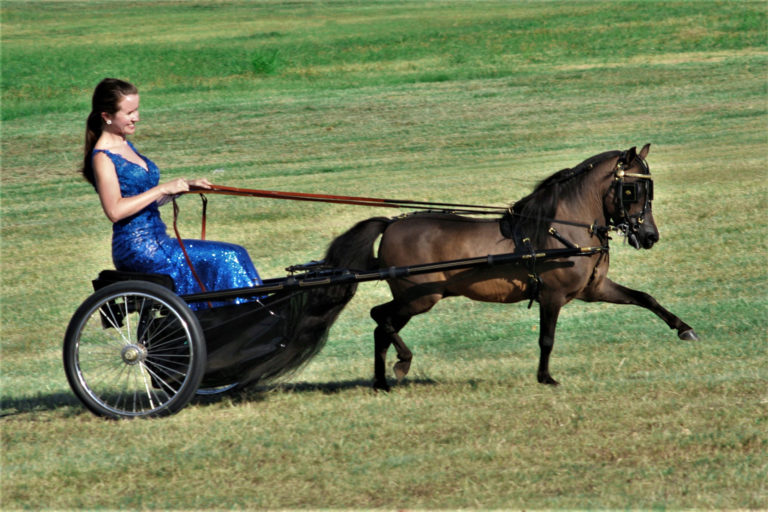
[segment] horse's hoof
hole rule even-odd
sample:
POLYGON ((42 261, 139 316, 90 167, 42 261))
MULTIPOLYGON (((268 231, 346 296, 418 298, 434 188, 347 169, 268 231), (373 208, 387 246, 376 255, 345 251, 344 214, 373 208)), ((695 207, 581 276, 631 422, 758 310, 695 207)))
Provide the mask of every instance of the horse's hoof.
POLYGON ((696 333, 693 329, 689 329, 678 334, 679 338, 680 339, 686 341, 699 341, 700 339, 696 333))
POLYGON ((559 382, 552 378, 549 374, 544 374, 546 375, 539 375, 537 376, 538 380, 539 383, 548 385, 557 386, 559 385, 559 382))
POLYGON ((393 369, 398 382, 398 383, 408 374, 410 366, 410 361, 400 361, 395 363, 393 369))
POLYGON ((378 392, 379 391, 387 392, 387 393, 392 389, 386 381, 382 382, 374 382, 373 387, 374 391, 378 392))

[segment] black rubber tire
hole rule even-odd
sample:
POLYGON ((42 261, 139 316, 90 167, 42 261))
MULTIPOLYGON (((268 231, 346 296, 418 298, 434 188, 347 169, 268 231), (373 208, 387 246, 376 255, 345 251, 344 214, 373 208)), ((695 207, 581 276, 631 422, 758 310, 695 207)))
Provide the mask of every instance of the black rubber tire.
POLYGON ((122 281, 102 288, 85 300, 72 317, 64 338, 63 359, 66 376, 73 391, 87 408, 95 414, 109 418, 161 417, 174 414, 184 408, 195 395, 206 369, 206 347, 202 329, 196 316, 182 299, 165 287, 146 281, 122 281))

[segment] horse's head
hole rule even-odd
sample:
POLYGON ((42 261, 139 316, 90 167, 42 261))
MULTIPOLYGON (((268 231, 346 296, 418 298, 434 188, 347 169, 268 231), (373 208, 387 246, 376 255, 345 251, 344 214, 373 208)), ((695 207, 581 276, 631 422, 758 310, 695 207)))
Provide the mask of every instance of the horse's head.
POLYGON ((650 144, 646 144, 638 154, 634 146, 621 154, 613 172, 613 183, 606 194, 604 200, 604 205, 607 219, 626 235, 629 243, 637 249, 643 248, 650 249, 659 239, 659 233, 652 214, 653 184, 649 168, 645 159, 649 151, 650 144))

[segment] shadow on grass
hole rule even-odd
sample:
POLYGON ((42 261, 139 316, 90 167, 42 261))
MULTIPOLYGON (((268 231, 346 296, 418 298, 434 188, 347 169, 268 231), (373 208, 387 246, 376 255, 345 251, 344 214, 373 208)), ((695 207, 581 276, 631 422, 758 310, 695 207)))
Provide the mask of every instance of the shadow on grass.
POLYGON ((8 417, 26 413, 35 412, 50 411, 66 407, 80 406, 80 402, 74 394, 65 392, 58 392, 56 393, 44 394, 40 393, 34 396, 18 397, 2 397, 0 400, 0 418, 8 417))
MULTIPOLYGON (((226 400, 236 403, 258 402, 267 400, 268 393, 313 393, 318 392, 329 395, 355 389, 363 389, 375 393, 371 386, 371 381, 364 379, 316 383, 310 382, 286 383, 265 386, 258 386, 235 390, 215 395, 196 395, 190 403, 210 405, 226 400)), ((71 407, 75 415, 87 412, 75 395, 67 392, 57 392, 46 394, 40 393, 34 396, 20 397, 0 397, 0 418, 10 417, 28 413, 50 411, 71 407)), ((408 379, 398 384, 393 381, 390 382, 394 393, 399 388, 406 388, 412 386, 420 386, 433 385, 437 382, 430 379, 408 379)))
MULTIPOLYGON (((196 396, 193 402, 197 404, 210 404, 219 402, 224 399, 237 403, 265 401, 269 393, 314 393, 319 392, 326 395, 331 395, 350 390, 357 389, 367 390, 373 393, 377 392, 372 387, 372 381, 367 379, 355 379, 357 380, 338 381, 317 383, 309 382, 285 383, 261 386, 254 386, 214 395, 196 396)), ((388 383, 392 386, 392 392, 396 392, 397 388, 404 388, 416 386, 434 385, 438 383, 434 380, 421 378, 422 379, 407 379, 398 384, 393 380, 388 383)))

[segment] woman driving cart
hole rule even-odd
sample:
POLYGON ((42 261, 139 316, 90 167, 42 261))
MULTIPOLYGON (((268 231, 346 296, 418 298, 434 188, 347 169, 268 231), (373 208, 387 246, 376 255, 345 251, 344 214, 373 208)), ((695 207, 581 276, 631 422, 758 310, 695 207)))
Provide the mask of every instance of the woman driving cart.
POLYGON ((207 179, 187 180, 179 178, 161 184, 158 167, 148 158, 139 153, 127 137, 134 134, 139 120, 139 95, 136 86, 118 79, 106 78, 98 84, 93 94, 92 109, 87 120, 82 174, 93 185, 99 195, 104 212, 113 223, 112 256, 116 269, 124 271, 165 274, 173 279, 177 295, 183 295, 206 291, 251 287, 261 284, 260 277, 244 247, 228 243, 199 240, 184 240, 183 245, 169 237, 159 213, 159 206, 171 200, 174 195, 188 191, 190 186, 205 189, 211 187, 207 179), (190 265, 185 260, 184 247, 189 257, 190 265))

